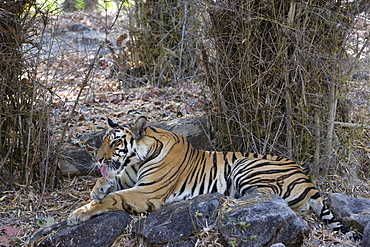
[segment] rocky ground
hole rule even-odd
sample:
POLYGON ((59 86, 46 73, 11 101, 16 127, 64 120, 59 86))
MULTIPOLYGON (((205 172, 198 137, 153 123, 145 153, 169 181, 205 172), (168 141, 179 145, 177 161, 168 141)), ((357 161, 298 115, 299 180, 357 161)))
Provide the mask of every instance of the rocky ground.
MULTIPOLYGON (((130 122, 140 115, 145 115, 152 121, 164 121, 184 117, 203 115, 207 97, 200 95, 201 90, 198 83, 175 84, 170 87, 160 88, 151 85, 143 80, 136 80, 131 83, 124 82, 109 78, 112 57, 109 51, 99 58, 99 66, 95 67, 93 78, 84 84, 89 63, 95 58, 93 54, 84 57, 84 49, 60 56, 56 54, 48 58, 47 62, 40 63, 39 70, 39 79, 53 91, 52 107, 53 111, 51 122, 55 138, 59 138, 66 124, 68 128, 66 139, 70 144, 76 143, 81 135, 95 130, 106 125, 106 118, 109 117, 119 122, 130 122)), ((89 201, 89 193, 98 177, 85 176, 76 178, 60 177, 60 183, 57 189, 41 194, 29 187, 20 186, 20 191, 0 191, 0 246, 23 246, 32 245, 29 241, 34 232, 42 228, 65 219, 71 211, 89 201)), ((364 118, 370 120, 369 97, 370 99, 369 76, 369 67, 364 66, 362 70, 358 72, 359 77, 354 78, 348 99, 353 103, 354 109, 351 121, 356 123, 364 118)), ((104 14, 88 15, 80 13, 72 15, 53 17, 51 25, 46 28, 49 33, 55 35, 62 33, 70 35, 74 24, 81 24, 92 30, 103 30, 107 24, 104 14)), ((304 217, 311 229, 310 234, 305 240, 305 246, 360 246, 343 236, 334 234, 312 214, 304 217)), ((334 178, 318 185, 324 193, 341 192, 352 196, 369 198, 370 190, 370 180, 349 180, 339 177, 334 178)), ((368 131, 364 130, 363 134, 365 138, 355 142, 356 147, 363 151, 365 156, 369 154, 370 135, 368 131)), ((135 246, 129 231, 118 238, 113 246, 135 246)), ((126 32, 125 25, 116 26, 111 30, 113 42, 118 35, 126 32)), ((221 246, 216 237, 211 244, 200 241, 198 246, 221 246)), ((210 236, 205 233, 199 236, 205 239, 210 236)), ((121 22, 126 23, 123 18, 121 22)))

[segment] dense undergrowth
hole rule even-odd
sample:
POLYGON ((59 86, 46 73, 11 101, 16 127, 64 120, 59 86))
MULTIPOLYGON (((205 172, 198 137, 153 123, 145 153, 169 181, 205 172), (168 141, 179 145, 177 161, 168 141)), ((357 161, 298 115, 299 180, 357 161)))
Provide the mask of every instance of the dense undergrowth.
MULTIPOLYGON (((35 12, 13 13, 1 11, 2 20, 13 19, 15 25, 31 31, 31 35, 22 36, 22 53, 13 53, 16 35, 3 36, 2 44, 12 56, 0 63, 1 72, 2 108, 0 115, 1 126, 0 191, 0 243, 5 246, 27 246, 33 232, 54 222, 64 220, 71 211, 89 200, 89 192, 97 179, 93 177, 63 178, 58 170, 58 156, 65 144, 78 145, 78 136, 106 126, 107 116, 118 122, 129 122, 141 115, 147 116, 150 121, 166 121, 174 118, 207 115, 215 125, 219 113, 226 118, 233 119, 237 116, 239 126, 244 134, 224 133, 225 140, 230 140, 230 146, 215 142, 223 149, 244 147, 259 151, 259 145, 239 145, 234 139, 242 137, 262 143, 272 139, 276 146, 266 150, 285 155, 291 154, 296 161, 295 153, 279 148, 287 143, 271 131, 270 137, 263 140, 251 135, 247 137, 248 128, 239 124, 246 119, 250 119, 249 113, 242 117, 233 110, 223 115, 220 108, 229 109, 233 99, 221 97, 232 80, 225 85, 217 77, 216 72, 233 77, 240 73, 238 65, 232 68, 214 59, 218 47, 212 47, 212 43, 197 43, 196 50, 191 52, 180 45, 172 44, 177 48, 172 50, 165 46, 160 46, 162 53, 150 58, 163 59, 173 56, 165 62, 142 64, 140 57, 146 49, 152 49, 156 44, 143 44, 147 31, 140 42, 132 37, 139 34, 141 29, 133 27, 133 18, 138 12, 121 9, 114 9, 121 12, 100 11, 87 13, 82 11, 70 13, 58 14, 35 12), (63 41, 61 37, 67 37, 75 28, 85 35, 97 30, 106 40, 84 35, 77 44, 63 41), (207 72, 208 62, 218 65, 207 72), (156 71, 148 75, 149 64, 156 71), (212 82, 219 87, 216 91, 208 83, 212 82), (7 86, 10 80, 17 82, 7 86), (43 44, 41 37, 47 38, 43 44), (186 69, 185 63, 192 66, 186 69), (227 107, 222 103, 230 103, 227 107), (19 58, 26 62, 20 63, 19 58)), ((346 94, 340 95, 337 111, 338 120, 349 125, 334 125, 330 158, 320 156, 320 166, 327 164, 324 174, 316 170, 314 159, 302 159, 307 170, 323 193, 339 192, 356 197, 368 197, 370 190, 369 172, 370 168, 370 131, 364 126, 370 122, 369 100, 370 96, 368 46, 364 45, 369 25, 367 16, 358 19, 348 47, 359 60, 349 60, 353 69, 346 77, 346 94)), ((306 241, 306 246, 354 246, 355 244, 342 236, 334 235, 313 216, 306 216, 312 230, 306 241)), ((190 18, 185 22, 172 26, 180 29, 174 39, 184 45, 192 44, 196 38, 202 37, 193 27, 194 19, 190 18)), ((311 138, 315 138, 315 129, 308 129, 303 122, 291 121, 294 126, 301 129, 293 134, 308 132, 311 138)), ((267 62, 260 60, 250 78, 260 70, 262 77, 255 81, 259 83, 268 75, 262 71, 267 62)), ((115 242, 117 246, 125 246, 133 240, 128 232, 115 242)), ((276 94, 282 93, 281 89, 260 84, 260 90, 276 94)), ((266 131, 270 125, 267 120, 256 117, 255 122, 244 121, 249 124, 265 121, 260 131, 266 131)), ((153 35, 157 44, 161 44, 165 30, 160 29, 153 35)), ((187 4, 189 8, 184 12, 170 12, 185 18, 193 12, 187 4)), ((272 110, 283 104, 264 99, 272 110)), ((304 135, 293 135, 294 142, 304 139, 304 135)), ((233 84, 227 97, 237 94, 233 84)), ((268 115, 283 119, 281 115, 269 111, 268 115)), ((14 30, 1 21, 3 30, 14 30)), ((322 133, 328 129, 321 128, 320 140, 327 138, 322 133)), ((247 103, 238 103, 237 108, 246 108, 247 103)), ((259 19, 259 24, 264 27, 265 19, 259 19)), ((207 242, 200 241, 198 246, 207 246, 207 242)), ((249 90, 253 83, 242 89, 249 90)), ((279 79, 269 77, 272 82, 279 79)), ((215 21, 217 16, 207 20, 215 21)), ((214 125, 214 131, 221 131, 214 125)), ((255 101, 256 107, 262 102, 255 101)), ((229 47, 239 52, 239 48, 229 47)), ((233 63, 242 61, 238 58, 233 63)))

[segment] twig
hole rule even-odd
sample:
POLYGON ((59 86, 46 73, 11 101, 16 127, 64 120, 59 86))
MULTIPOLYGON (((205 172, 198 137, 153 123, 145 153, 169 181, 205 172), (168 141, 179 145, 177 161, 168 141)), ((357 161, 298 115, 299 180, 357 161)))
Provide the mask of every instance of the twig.
MULTIPOLYGON (((286 115, 286 130, 287 132, 286 137, 287 153, 288 157, 292 157, 293 155, 293 143, 292 122, 292 99, 290 87, 290 73, 286 73, 285 76, 285 90, 286 115)), ((292 2, 291 3, 288 16, 288 25, 292 25, 293 24, 296 8, 296 3, 292 2)), ((286 57, 290 56, 289 55, 288 52, 288 48, 286 51, 286 57)), ((284 43, 288 43, 285 37, 284 39, 284 43)))
POLYGON ((370 129, 370 125, 366 125, 354 123, 342 122, 334 121, 334 125, 337 125, 341 127, 350 128, 361 128, 370 129))
POLYGON ((334 127, 334 120, 336 115, 338 98, 337 88, 335 82, 331 81, 329 81, 330 92, 329 93, 329 107, 328 118, 327 137, 326 152, 328 154, 332 152, 332 146, 334 127))
POLYGON ((179 59, 178 72, 176 76, 176 74, 174 75, 178 78, 175 78, 175 81, 178 81, 181 75, 182 66, 183 60, 182 62, 183 57, 183 53, 184 47, 185 37, 187 29, 188 10, 188 2, 185 2, 184 5, 184 15, 182 29, 181 34, 181 38, 179 56, 180 56, 179 59))

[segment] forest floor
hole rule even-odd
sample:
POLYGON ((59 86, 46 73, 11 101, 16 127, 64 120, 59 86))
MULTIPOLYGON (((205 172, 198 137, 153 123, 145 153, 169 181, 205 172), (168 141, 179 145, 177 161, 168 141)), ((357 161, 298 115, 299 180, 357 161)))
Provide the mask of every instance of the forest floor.
MULTIPOLYGON (((45 63, 41 63, 39 67, 39 79, 53 89, 52 112, 51 124, 55 132, 55 138, 59 138, 66 124, 68 125, 68 131, 66 135, 68 142, 76 144, 81 135, 105 126, 107 116, 118 122, 130 122, 141 115, 146 115, 152 122, 170 120, 175 118, 204 115, 204 108, 208 101, 206 96, 201 94, 202 90, 198 83, 191 82, 176 84, 166 87, 158 87, 140 82, 133 81, 131 85, 108 78, 112 59, 109 55, 104 56, 99 59, 99 65, 94 72, 94 78, 85 86, 81 87, 91 57, 80 55, 73 54, 60 58, 54 58, 45 63), (132 88, 132 84, 139 85, 132 88)), ((60 183, 55 190, 40 193, 32 188, 19 185, 20 189, 16 191, 0 191, 0 246, 32 246, 30 240, 33 234, 42 228, 66 219, 71 211, 91 200, 89 194, 97 178, 90 176, 71 178, 59 177, 60 183)), ((354 121, 365 118, 365 123, 370 123, 370 87, 369 82, 370 68, 365 67, 363 71, 358 71, 362 77, 352 83, 352 90, 347 99, 351 101, 354 109, 351 114, 354 121)), ((310 235, 306 238, 304 246, 361 246, 343 236, 335 234, 324 225, 311 213, 304 217, 311 227, 310 235)), ((323 194, 334 192, 344 193, 350 196, 370 198, 370 180, 353 178, 348 186, 348 178, 337 177, 333 177, 319 184, 323 194)), ((67 30, 76 22, 98 30, 103 30, 107 25, 105 15, 89 15, 81 13, 70 16, 53 17, 53 23, 46 29, 51 32, 59 32, 67 30)), ((355 142, 354 146, 365 153, 365 158, 369 159, 370 131, 364 130, 362 134, 364 138, 355 142)), ((133 246, 128 232, 115 242, 114 246, 133 246)), ((124 25, 115 25, 111 31, 117 35, 127 31, 124 25)), ((217 237, 213 245, 217 245, 217 237)), ((197 246, 211 246, 206 244, 197 246)))

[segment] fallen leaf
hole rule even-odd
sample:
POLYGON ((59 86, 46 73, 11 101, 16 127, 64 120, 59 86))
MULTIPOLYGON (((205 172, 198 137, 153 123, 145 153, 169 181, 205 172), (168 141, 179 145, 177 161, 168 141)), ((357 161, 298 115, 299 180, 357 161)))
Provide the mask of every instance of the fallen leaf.
POLYGON ((21 234, 23 233, 21 229, 19 227, 3 226, 1 231, 8 235, 9 236, 18 235, 16 234, 21 234))
POLYGON ((128 36, 126 33, 122 35, 121 35, 117 38, 116 45, 119 47, 121 47, 123 42, 128 36))
POLYGON ((214 238, 214 236, 210 235, 212 236, 207 236, 203 241, 203 243, 211 242, 214 238))
POLYGON ((0 242, 1 246, 8 247, 10 246, 10 244, 6 242, 10 242, 11 238, 9 236, 5 235, 2 236, 0 236, 0 242))
POLYGON ((54 199, 54 197, 49 194, 44 194, 46 195, 41 195, 40 198, 43 199, 47 200, 48 199, 54 199))
POLYGON ((36 223, 38 225, 41 227, 47 227, 52 225, 56 222, 55 221, 54 217, 50 217, 46 218, 42 217, 38 217, 40 218, 37 218, 36 223))
POLYGON ((85 120, 85 116, 82 114, 81 114, 78 119, 78 121, 84 121, 85 120))
POLYGON ((125 246, 129 247, 134 246, 135 242, 136 241, 132 239, 132 240, 127 241, 124 245, 125 246))
POLYGON ((161 91, 158 87, 154 87, 150 89, 150 92, 153 94, 157 94, 161 92, 161 91))

